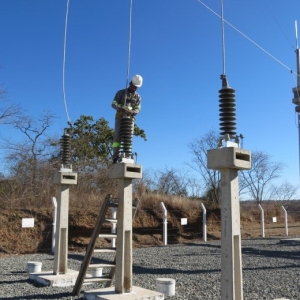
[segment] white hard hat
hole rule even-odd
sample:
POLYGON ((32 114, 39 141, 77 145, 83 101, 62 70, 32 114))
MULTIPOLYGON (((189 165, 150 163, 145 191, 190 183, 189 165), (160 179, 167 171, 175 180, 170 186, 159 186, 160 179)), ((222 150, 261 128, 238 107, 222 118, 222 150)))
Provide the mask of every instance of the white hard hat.
POLYGON ((136 76, 133 76, 131 81, 133 85, 137 87, 141 87, 143 82, 143 78, 139 75, 134 75, 136 76))

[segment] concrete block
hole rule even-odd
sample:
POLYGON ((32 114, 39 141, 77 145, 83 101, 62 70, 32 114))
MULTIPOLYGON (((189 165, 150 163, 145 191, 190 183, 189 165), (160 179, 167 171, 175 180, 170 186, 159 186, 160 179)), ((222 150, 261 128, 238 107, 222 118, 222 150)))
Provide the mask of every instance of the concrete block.
POLYGON ((141 165, 126 163, 115 163, 117 164, 112 164, 109 169, 109 176, 110 178, 119 179, 125 178, 132 179, 138 179, 142 178, 142 167, 141 165))
POLYGON ((29 275, 29 279, 43 286, 55 286, 59 287, 74 286, 77 278, 78 276, 78 271, 70 270, 68 270, 66 274, 57 274, 59 275, 53 274, 53 272, 52 271, 37 273, 33 273, 29 275))
POLYGON ((223 169, 231 169, 246 170, 251 169, 251 155, 250 151, 244 149, 233 147, 226 147, 228 148, 211 149, 207 151, 207 167, 210 169, 220 170, 223 169))
POLYGON ((126 293, 120 294, 115 292, 115 288, 113 287, 112 287, 84 292, 84 299, 89 300, 144 300, 164 300, 164 295, 161 293, 154 291, 134 286, 131 293, 126 293))

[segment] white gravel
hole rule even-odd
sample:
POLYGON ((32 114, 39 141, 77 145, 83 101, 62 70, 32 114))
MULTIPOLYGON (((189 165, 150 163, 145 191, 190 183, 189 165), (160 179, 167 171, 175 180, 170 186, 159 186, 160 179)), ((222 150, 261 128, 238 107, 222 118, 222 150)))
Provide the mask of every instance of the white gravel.
MULTIPOLYGON (((133 254, 133 284, 147 289, 155 290, 157 277, 176 279, 176 296, 164 298, 172 300, 178 299, 183 300, 203 299, 208 300, 220 300, 221 252, 220 241, 210 241, 206 243, 201 242, 193 244, 175 245, 134 249, 133 254)), ((300 244, 293 245, 280 243, 280 239, 253 239, 242 241, 243 277, 243 284, 244 300, 273 300, 277 298, 284 298, 296 300, 300 300, 300 244)), ((30 281, 26 269, 27 261, 37 261, 42 262, 42 271, 53 270, 53 254, 32 254, 16 256, 4 257, 0 258, 0 299, 84 299, 71 296, 72 287, 44 287, 36 286, 30 281)), ((79 270, 83 255, 82 253, 69 253, 68 269, 79 270)), ((93 286, 84 286, 85 291, 97 287, 93 286)), ((107 256, 104 261, 108 260, 107 256)))

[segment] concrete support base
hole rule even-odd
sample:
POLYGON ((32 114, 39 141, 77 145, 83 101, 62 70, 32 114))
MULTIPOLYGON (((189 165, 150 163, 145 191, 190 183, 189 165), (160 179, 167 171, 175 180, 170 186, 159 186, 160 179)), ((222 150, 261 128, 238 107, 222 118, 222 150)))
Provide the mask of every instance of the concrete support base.
POLYGON ((128 300, 163 300, 164 298, 164 294, 154 291, 134 286, 133 287, 132 292, 128 293, 124 293, 122 294, 116 293, 114 287, 104 288, 106 289, 93 290, 85 292, 84 293, 84 299, 89 300, 113 300, 117 299, 128 300))
POLYGON ((77 278, 78 276, 78 271, 70 270, 68 270, 66 274, 53 274, 53 271, 48 271, 37 273, 30 273, 29 275, 29 279, 43 286, 54 286, 59 287, 74 286, 77 278))

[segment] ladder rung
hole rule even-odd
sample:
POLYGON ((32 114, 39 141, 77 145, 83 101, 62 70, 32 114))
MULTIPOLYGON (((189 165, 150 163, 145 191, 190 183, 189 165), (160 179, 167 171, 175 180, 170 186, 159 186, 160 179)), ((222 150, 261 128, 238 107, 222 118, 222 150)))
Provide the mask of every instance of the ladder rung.
POLYGON ((97 268, 113 268, 117 266, 114 264, 91 264, 87 267, 90 269, 97 268))
POLYGON ((112 223, 117 223, 117 219, 109 218, 108 218, 104 220, 107 222, 112 223))
POLYGON ((83 282, 84 283, 99 282, 104 282, 111 281, 113 280, 109 277, 94 277, 92 278, 85 278, 83 282))
POLYGON ((102 238, 109 238, 107 239, 117 238, 117 234, 99 234, 99 237, 102 238))
POLYGON ((94 253, 116 253, 116 248, 100 248, 98 249, 94 249, 94 253))

